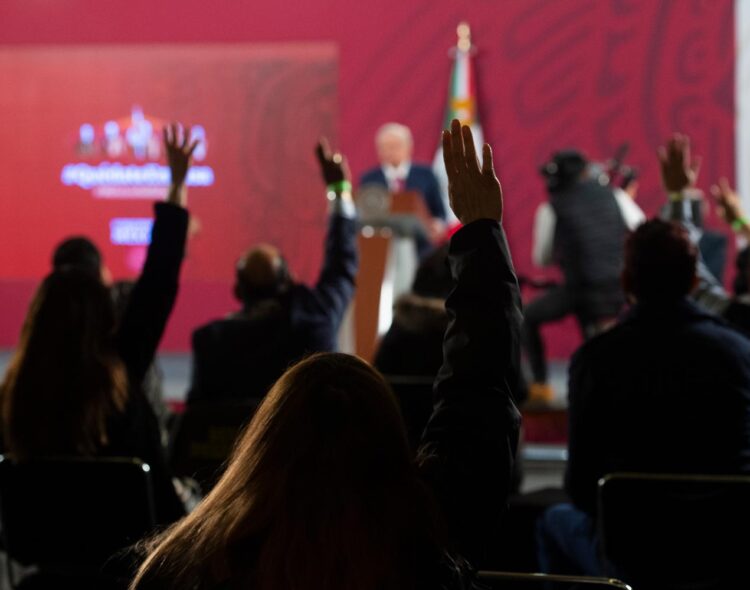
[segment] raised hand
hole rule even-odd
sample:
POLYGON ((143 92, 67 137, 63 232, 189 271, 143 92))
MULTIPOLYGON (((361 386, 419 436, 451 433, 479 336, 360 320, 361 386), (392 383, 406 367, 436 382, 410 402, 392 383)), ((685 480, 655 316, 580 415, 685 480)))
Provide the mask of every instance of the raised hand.
POLYGON ((174 123, 164 127, 163 132, 165 150, 171 174, 171 184, 167 198, 168 202, 182 206, 186 206, 187 192, 185 186, 185 182, 193 153, 199 143, 199 139, 190 143, 190 128, 174 123))
POLYGON ((451 123, 451 129, 443 131, 442 137, 444 160, 449 182, 449 194, 451 208, 462 223, 467 224, 479 219, 491 219, 502 222, 503 204, 502 188, 493 168, 492 151, 490 145, 485 143, 483 147, 483 164, 480 170, 471 130, 468 126, 462 126, 455 118, 451 123))
POLYGON ((741 205, 741 201, 738 195, 732 188, 726 178, 720 178, 718 185, 711 186, 711 192, 718 206, 718 210, 720 215, 727 223, 732 224, 738 223, 746 224, 745 216, 741 205))
POLYGON ((700 158, 691 159, 690 141, 688 136, 675 133, 665 146, 660 146, 657 152, 660 162, 662 180, 666 190, 671 193, 679 193, 685 189, 694 187, 696 184, 701 162, 700 158))
POLYGON ((321 169, 324 181, 328 185, 334 185, 345 181, 350 183, 351 179, 351 175, 347 161, 339 152, 332 153, 328 141, 325 137, 321 137, 316 148, 316 153, 321 169))

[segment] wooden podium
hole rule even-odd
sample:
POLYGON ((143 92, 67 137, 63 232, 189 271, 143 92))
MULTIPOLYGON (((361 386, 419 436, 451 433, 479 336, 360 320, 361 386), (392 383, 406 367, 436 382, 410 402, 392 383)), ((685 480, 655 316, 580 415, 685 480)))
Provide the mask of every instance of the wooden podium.
MULTIPOLYGON (((360 230, 358 240, 360 262, 354 306, 355 342, 356 354, 367 361, 373 361, 379 337, 378 330, 380 318, 382 290, 393 238, 428 239, 428 229, 431 218, 422 196, 415 192, 389 193, 381 187, 362 187, 356 198, 359 215, 360 230)), ((387 305, 392 306, 393 301, 388 301, 387 305)))

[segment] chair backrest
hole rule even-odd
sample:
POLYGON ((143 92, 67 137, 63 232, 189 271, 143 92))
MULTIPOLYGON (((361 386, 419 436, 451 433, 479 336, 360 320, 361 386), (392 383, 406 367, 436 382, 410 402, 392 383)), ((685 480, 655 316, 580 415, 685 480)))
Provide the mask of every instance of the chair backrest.
POLYGON ((398 400, 407 430, 408 437, 412 449, 416 450, 433 409, 433 391, 434 377, 428 376, 408 376, 386 375, 385 378, 391 387, 398 400))
POLYGON ((153 530, 155 523, 154 500, 149 466, 136 459, 116 458, 58 458, 17 463, 0 455, 0 509, 1 535, 8 555, 21 564, 35 564, 44 567, 71 567, 88 565, 97 566, 118 551, 134 543, 153 530))
POLYGON ((521 590, 570 590, 574 589, 587 590, 604 590, 608 589, 627 590, 632 590, 628 585, 616 579, 582 576, 556 575, 537 573, 500 572, 494 571, 481 571, 476 575, 483 588, 490 590, 513 590, 517 588, 521 590))
POLYGON ((603 561, 611 572, 637 588, 682 589, 733 588, 737 580, 747 580, 746 558, 750 553, 750 476, 680 475, 620 473, 608 475, 600 480, 598 494, 598 531, 603 561))
POLYGON ((176 418, 170 445, 170 467, 174 476, 195 478, 204 493, 209 491, 221 475, 234 447, 235 441, 243 429, 249 422, 260 404, 261 400, 254 400, 245 402, 194 402, 187 404, 183 413, 176 418))

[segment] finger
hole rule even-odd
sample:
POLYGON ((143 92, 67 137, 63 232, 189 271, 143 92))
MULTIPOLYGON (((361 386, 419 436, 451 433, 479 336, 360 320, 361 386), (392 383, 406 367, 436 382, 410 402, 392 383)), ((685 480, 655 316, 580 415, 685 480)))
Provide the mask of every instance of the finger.
POLYGON ((170 145, 171 147, 175 147, 177 143, 178 139, 178 131, 179 131, 177 122, 176 124, 174 121, 171 125, 171 130, 170 145))
POLYGON ((682 150, 680 141, 679 136, 674 136, 668 144, 668 161, 673 162, 681 162, 682 158, 682 150))
POLYGON ((465 148, 466 158, 466 164, 469 170, 473 172, 479 172, 479 164, 474 143, 472 132, 470 127, 465 124, 462 128, 462 135, 465 148))
POLYGON ((457 119, 453 119, 451 123, 451 142, 452 156, 457 170, 460 170, 466 167, 465 154, 461 129, 461 124, 457 119))
POLYGON ((702 157, 699 156, 698 155, 690 165, 690 169, 697 180, 697 176, 698 177, 702 163, 702 157))
POLYGON ((659 146, 657 149, 657 156, 662 164, 666 164, 668 162, 668 158, 667 147, 665 146, 659 146))
POLYGON ((733 190, 727 178, 726 177, 722 177, 719 181, 719 187, 716 188, 720 188, 722 193, 727 194, 733 192, 733 190))
POLYGON ((169 144, 168 125, 164 125, 162 128, 163 141, 164 141, 165 146, 168 146, 169 144))
POLYGON ((190 145, 186 155, 189 159, 191 157, 193 153, 200 143, 200 139, 196 139, 190 145))
POLYGON ((326 162, 325 149, 322 144, 322 140, 320 140, 316 146, 315 151, 316 157, 320 165, 324 165, 326 162))
POLYGON ((181 147, 184 151, 188 146, 190 141, 191 135, 191 127, 183 127, 183 139, 181 147))
POLYGON ((319 140, 318 147, 318 154, 321 164, 331 159, 331 150, 330 145, 328 140, 325 136, 321 136, 319 140))
POLYGON ((680 145, 682 161, 684 166, 692 170, 691 157, 690 139, 687 135, 683 135, 682 140, 680 145))
POLYGON ((351 172, 349 164, 347 159, 344 157, 342 161, 340 166, 345 180, 350 180, 351 178, 351 172))
POLYGON ((493 155, 491 146, 487 142, 483 146, 483 156, 482 173, 489 176, 495 176, 495 173, 493 161, 493 155))
POLYGON ((442 133, 442 137, 443 155, 444 163, 448 176, 451 177, 455 175, 457 170, 455 164, 452 151, 452 145, 451 132, 445 129, 442 133))

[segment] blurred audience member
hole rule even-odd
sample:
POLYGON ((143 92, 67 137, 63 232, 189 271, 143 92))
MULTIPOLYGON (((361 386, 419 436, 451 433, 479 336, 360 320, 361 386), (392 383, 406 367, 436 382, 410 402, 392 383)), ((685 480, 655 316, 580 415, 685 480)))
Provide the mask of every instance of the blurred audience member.
POLYGON ((517 367, 521 300, 502 226, 502 193, 493 169, 490 147, 484 145, 484 164, 480 171, 469 128, 454 121, 443 139, 454 211, 465 227, 452 237, 449 262, 457 285, 446 303, 452 320, 445 336, 445 361, 435 384, 436 404, 415 466, 395 399, 380 374, 356 357, 332 353, 314 355, 288 370, 273 387, 238 444, 233 460, 215 489, 191 515, 155 539, 131 588, 290 588, 323 589, 440 588, 457 590, 470 587, 473 574, 463 557, 478 566, 505 506, 519 421, 506 380, 507 371, 517 367))
MULTIPOLYGON (((156 358, 145 373, 142 387, 143 391, 153 410, 159 423, 163 441, 165 448, 167 444, 167 436, 170 413, 164 399, 163 388, 163 375, 156 358)), ((111 289, 115 313, 115 321, 119 324, 128 308, 130 299, 136 284, 133 280, 120 280, 114 282, 111 289)))
MULTIPOLYGON (((113 283, 110 271, 104 262, 100 250, 90 239, 84 236, 73 236, 66 239, 57 246, 52 257, 52 267, 53 271, 75 268, 101 282, 107 287, 111 287, 110 291, 114 303, 115 323, 119 325, 128 306, 129 297, 136 283, 127 280, 119 281, 113 283)), ((164 402, 162 391, 160 370, 155 360, 149 368, 144 378, 143 390, 153 409, 159 422, 162 433, 166 433, 168 414, 168 410, 164 402)))
POLYGON ((234 294, 243 308, 225 319, 216 320, 196 330, 193 335, 193 374, 187 402, 206 401, 236 401, 260 399, 290 364, 313 352, 336 350, 338 332, 344 314, 353 296, 358 265, 355 210, 351 195, 350 172, 340 154, 331 154, 327 142, 322 141, 316 150, 328 194, 331 215, 326 240, 323 266, 317 282, 312 288, 295 281, 281 252, 268 243, 256 246, 243 255, 237 264, 234 294))
POLYGON ((600 574, 594 527, 598 479, 614 472, 644 472, 722 474, 750 472, 750 342, 687 298, 698 281, 696 274, 697 250, 685 228, 674 222, 652 220, 639 227, 626 241, 623 286, 633 306, 616 327, 584 344, 572 358, 569 383, 569 455, 565 487, 573 503, 551 507, 539 522, 540 560, 545 572, 600 574))
POLYGON ((448 245, 439 248, 422 261, 417 271, 411 292, 400 297, 395 303, 393 323, 382 339, 374 360, 374 366, 383 373, 387 375, 435 377, 443 361, 442 342, 448 323, 448 317, 445 307, 445 301, 451 290, 453 283, 448 264, 448 245))
POLYGON ((531 401, 549 402, 553 399, 554 393, 548 381, 548 370, 540 327, 547 323, 557 321, 569 315, 575 315, 585 339, 596 333, 599 322, 617 316, 624 302, 619 277, 622 265, 622 247, 626 232, 644 221, 645 217, 630 195, 621 189, 602 184, 599 178, 590 178, 587 160, 579 151, 566 150, 555 153, 542 170, 550 200, 537 209, 534 227, 533 259, 537 266, 558 265, 563 272, 563 284, 549 289, 526 306, 524 312, 523 340, 533 378, 527 392, 531 401))
POLYGON ((112 299, 108 288, 102 283, 94 250, 82 240, 69 243, 88 253, 89 269, 65 262, 65 254, 71 249, 58 249, 58 266, 43 282, 32 301, 21 335, 19 345, 0 390, 2 397, 2 432, 5 451, 17 461, 59 456, 114 456, 137 457, 150 465, 154 484, 156 516, 159 523, 168 524, 182 516, 184 509, 177 496, 163 458, 158 422, 143 393, 144 376, 152 362, 176 297, 188 223, 185 180, 195 144, 188 144, 188 131, 173 126, 164 132, 172 181, 166 203, 157 203, 152 239, 145 264, 120 323, 116 323, 112 299))
MULTIPOLYGON (((700 244, 703 233, 700 222, 696 218, 703 209, 702 192, 695 188, 700 166, 700 159, 692 159, 689 138, 681 134, 675 134, 666 145, 659 149, 662 180, 669 197, 666 217, 683 225, 689 233, 694 244, 700 244)), ((728 293, 723 285, 702 261, 698 261, 698 283, 691 295, 694 300, 707 310, 720 316, 746 335, 750 335, 750 297, 748 293, 748 278, 750 274, 750 251, 747 246, 737 254, 735 265, 737 272, 734 282, 734 296, 728 293)), ((739 198, 725 177, 711 187, 711 192, 717 203, 719 214, 742 239, 750 241, 750 222, 744 212, 739 198)))

